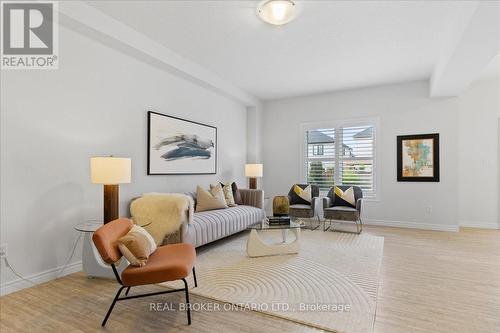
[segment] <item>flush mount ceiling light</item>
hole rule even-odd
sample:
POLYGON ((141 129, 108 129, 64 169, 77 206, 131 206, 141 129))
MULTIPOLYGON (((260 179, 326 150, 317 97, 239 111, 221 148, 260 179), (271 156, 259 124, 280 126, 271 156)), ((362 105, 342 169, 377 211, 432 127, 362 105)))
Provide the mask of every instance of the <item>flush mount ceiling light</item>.
POLYGON ((295 1, 289 0, 265 0, 260 2, 257 8, 257 13, 260 18, 264 21, 270 24, 275 25, 282 25, 287 23, 293 20, 297 15, 297 5, 295 1))

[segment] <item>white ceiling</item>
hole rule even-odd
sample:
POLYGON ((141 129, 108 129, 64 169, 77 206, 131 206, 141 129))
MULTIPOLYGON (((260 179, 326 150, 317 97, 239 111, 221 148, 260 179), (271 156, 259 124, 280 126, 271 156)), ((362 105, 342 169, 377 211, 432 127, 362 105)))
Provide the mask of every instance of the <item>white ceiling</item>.
POLYGON ((463 10, 475 10, 471 1, 300 1, 301 12, 296 20, 285 26, 277 27, 263 23, 255 14, 256 1, 93 1, 91 5, 126 24, 184 57, 202 66, 246 91, 263 100, 275 99, 308 94, 429 78, 437 62, 443 47, 443 41, 453 23, 463 10))

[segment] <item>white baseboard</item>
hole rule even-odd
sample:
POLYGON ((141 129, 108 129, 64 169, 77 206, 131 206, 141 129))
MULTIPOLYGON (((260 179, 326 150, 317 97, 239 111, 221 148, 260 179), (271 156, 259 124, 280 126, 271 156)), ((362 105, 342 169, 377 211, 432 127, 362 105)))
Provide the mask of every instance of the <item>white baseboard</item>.
POLYGON ((500 229, 500 224, 496 223, 480 221, 472 221, 460 220, 459 223, 460 226, 463 227, 479 228, 484 229, 500 229))
MULTIPOLYGON (((43 283, 54 279, 63 276, 77 272, 82 271, 82 261, 77 261, 79 262, 70 263, 64 270, 61 274, 59 274, 64 266, 61 266, 25 277, 27 279, 31 281, 36 284, 43 283)), ((4 283, 0 287, 0 295, 4 295, 26 288, 33 286, 32 284, 19 278, 14 280, 8 281, 4 283)), ((2 263, 3 266, 2 269, 6 270, 10 269, 2 263)))
POLYGON ((366 225, 371 225, 393 227, 408 228, 415 229, 419 229, 439 231, 454 232, 459 232, 459 225, 448 225, 434 224, 414 222, 404 221, 379 220, 374 219, 370 219, 364 218, 362 223, 366 225))

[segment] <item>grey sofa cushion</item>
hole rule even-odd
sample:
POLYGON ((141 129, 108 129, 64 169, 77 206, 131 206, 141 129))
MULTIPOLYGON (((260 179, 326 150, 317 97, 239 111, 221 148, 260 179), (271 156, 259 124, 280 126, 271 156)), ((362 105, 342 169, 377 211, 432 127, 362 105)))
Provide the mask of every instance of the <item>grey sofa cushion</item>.
POLYGON ((195 213, 192 222, 188 226, 188 232, 193 240, 196 247, 203 245, 246 229, 250 225, 262 221, 265 217, 264 210, 250 206, 239 205, 239 206, 216 210, 200 212, 195 213))

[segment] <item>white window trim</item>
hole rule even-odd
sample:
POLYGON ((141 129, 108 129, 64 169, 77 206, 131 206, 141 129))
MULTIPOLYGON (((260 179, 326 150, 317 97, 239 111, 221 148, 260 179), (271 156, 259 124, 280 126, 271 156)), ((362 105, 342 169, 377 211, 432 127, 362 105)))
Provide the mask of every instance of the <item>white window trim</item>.
MULTIPOLYGON (((299 154, 300 158, 300 172, 301 182, 307 183, 307 170, 306 166, 307 146, 305 141, 306 131, 313 130, 320 128, 331 128, 355 126, 364 126, 366 125, 374 127, 373 136, 374 143, 373 170, 374 175, 373 180, 373 195, 372 195, 363 199, 366 201, 381 201, 381 168, 380 164, 381 136, 381 132, 380 117, 371 117, 369 118, 361 118, 341 119, 327 120, 315 122, 305 122, 299 124, 300 148, 299 154)), ((320 195, 326 195, 323 191, 320 195)))

